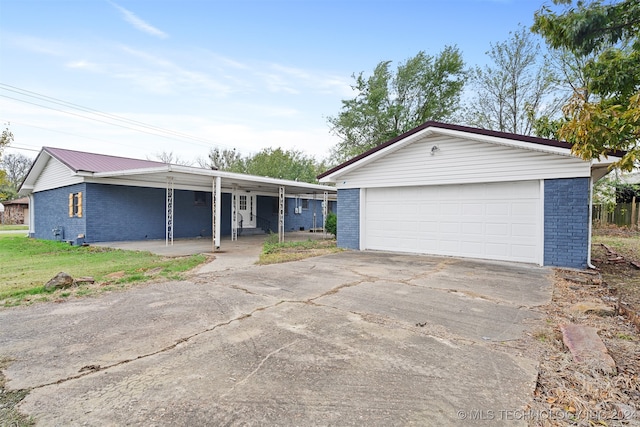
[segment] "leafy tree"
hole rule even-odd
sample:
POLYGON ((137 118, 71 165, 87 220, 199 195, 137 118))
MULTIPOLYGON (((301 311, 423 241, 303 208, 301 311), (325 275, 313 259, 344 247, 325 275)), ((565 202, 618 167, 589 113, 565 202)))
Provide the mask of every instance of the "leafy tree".
POLYGON ((7 174, 4 170, 0 170, 0 201, 4 201, 11 200, 15 199, 17 197, 17 193, 15 189, 11 184, 7 178, 7 174))
POLYGON ((6 179, 16 192, 26 176, 32 163, 33 160, 21 154, 9 154, 0 159, 0 169, 4 171, 6 175, 6 179))
POLYGON ((614 166, 627 171, 640 164, 640 0, 624 0, 605 4, 599 0, 589 2, 568 0, 554 0, 554 4, 566 6, 561 14, 555 13, 549 5, 536 12, 533 30, 544 37, 549 45, 555 48, 566 48, 578 55, 597 55, 585 63, 584 72, 591 79, 587 87, 582 90, 575 90, 572 97, 563 108, 565 118, 558 128, 558 136, 573 144, 573 152, 587 160, 598 158, 616 150, 627 151, 614 166))
POLYGON ((285 151, 280 148, 266 148, 252 156, 246 158, 244 162, 246 167, 246 173, 255 175, 292 180, 311 183, 317 182, 316 176, 320 173, 320 167, 313 158, 305 155, 301 152, 296 150, 289 150, 285 151))
POLYGON ((199 161, 200 166, 208 168, 231 172, 248 174, 313 183, 317 182, 316 176, 328 168, 324 162, 318 162, 312 157, 307 156, 296 150, 284 150, 280 148, 266 148, 253 155, 243 157, 235 150, 211 148, 208 161, 199 161))
POLYGON ((217 148, 211 148, 208 155, 208 160, 203 161, 201 160, 198 161, 201 167, 210 168, 210 169, 227 171, 241 173, 246 173, 246 170, 242 156, 234 149, 225 149, 221 150, 217 148))
POLYGON ((390 69, 391 61, 382 61, 375 68, 371 76, 365 77, 364 72, 351 76, 356 80, 352 88, 357 94, 354 99, 342 100, 342 111, 336 116, 327 118, 331 129, 341 140, 333 150, 333 154, 340 161, 359 154, 407 131, 429 120, 446 120, 452 117, 458 109, 461 94, 466 78, 462 56, 458 48, 448 46, 436 56, 430 56, 422 51, 404 63, 399 64, 395 73, 390 69))
POLYGON ((491 49, 487 54, 493 63, 482 68, 476 67, 472 74, 472 84, 477 93, 468 110, 466 120, 472 126, 506 132, 528 135, 532 133, 537 118, 553 116, 560 108, 560 101, 552 95, 555 90, 557 79, 548 59, 542 56, 540 46, 534 41, 530 32, 522 27, 517 31, 512 33, 509 40, 491 45, 491 49))

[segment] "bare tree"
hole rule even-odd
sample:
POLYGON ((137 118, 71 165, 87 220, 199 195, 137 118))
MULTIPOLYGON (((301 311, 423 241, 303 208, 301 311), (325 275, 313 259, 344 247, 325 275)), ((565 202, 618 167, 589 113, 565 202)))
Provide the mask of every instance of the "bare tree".
POLYGON ((148 160, 156 160, 164 163, 177 165, 188 166, 193 166, 193 161, 185 160, 174 154, 172 151, 170 152, 163 151, 163 152, 153 154, 152 158, 147 157, 148 160))
POLYGON ((19 154, 6 154, 0 161, 0 169, 6 173, 6 178, 9 184, 17 191, 29 170, 33 161, 25 155, 19 154))
POLYGON ((493 63, 482 68, 476 67, 472 74, 472 86, 477 92, 467 111, 466 120, 470 125, 488 129, 527 135, 533 132, 535 119, 540 116, 552 116, 560 110, 560 99, 554 96, 557 82, 556 75, 548 60, 542 54, 539 44, 535 43, 530 32, 522 26, 518 31, 512 32, 509 40, 491 45, 491 49, 487 54, 493 63))

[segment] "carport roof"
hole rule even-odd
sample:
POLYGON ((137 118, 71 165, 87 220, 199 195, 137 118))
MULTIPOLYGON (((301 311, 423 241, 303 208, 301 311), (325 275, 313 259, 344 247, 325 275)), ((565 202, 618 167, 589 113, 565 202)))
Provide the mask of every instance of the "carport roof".
POLYGON ((287 194, 311 194, 327 192, 335 193, 336 189, 330 186, 244 174, 194 167, 171 164, 154 161, 128 158, 49 147, 44 147, 34 162, 21 186, 21 194, 27 194, 31 192, 38 178, 52 157, 67 167, 73 175, 83 177, 87 181, 93 182, 118 183, 141 186, 166 187, 168 177, 173 178, 174 188, 201 190, 211 189, 214 177, 222 177, 222 188, 229 189, 235 187, 247 191, 271 193, 277 193, 280 186, 284 186, 287 194))

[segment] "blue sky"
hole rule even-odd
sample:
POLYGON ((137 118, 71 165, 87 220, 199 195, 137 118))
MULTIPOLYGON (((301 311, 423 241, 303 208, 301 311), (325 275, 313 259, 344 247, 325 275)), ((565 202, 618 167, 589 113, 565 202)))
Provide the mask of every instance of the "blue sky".
POLYGON ((504 41, 521 24, 529 26, 544 0, 226 0, 0 0, 0 122, 10 122, 16 141, 5 153, 20 152, 31 157, 37 153, 16 148, 39 150, 42 145, 139 158, 152 157, 156 152, 171 152, 185 160, 205 157, 210 147, 233 148, 246 155, 267 147, 300 150, 319 159, 327 156, 337 140, 330 132, 326 117, 339 114, 342 99, 353 98, 351 74, 371 71, 379 61, 390 60, 396 65, 422 50, 434 56, 447 45, 458 45, 468 66, 486 64, 486 52, 492 43, 504 41), (102 114, 79 110, 78 106, 95 110, 102 114))

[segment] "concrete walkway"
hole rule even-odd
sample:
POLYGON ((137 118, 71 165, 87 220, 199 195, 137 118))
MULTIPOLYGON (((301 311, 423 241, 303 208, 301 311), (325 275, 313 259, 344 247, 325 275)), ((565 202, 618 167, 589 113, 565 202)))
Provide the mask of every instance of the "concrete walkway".
MULTIPOLYGON (((93 243, 92 245, 128 250, 141 251, 148 251, 155 254, 172 257, 199 254, 208 254, 212 256, 211 261, 201 266, 198 271, 203 273, 238 268, 243 268, 254 264, 258 259, 268 235, 264 234, 240 236, 238 240, 233 241, 228 237, 222 239, 220 248, 214 252, 211 238, 185 239, 175 239, 172 245, 167 245, 165 240, 130 241, 114 242, 105 242, 93 243)), ((325 238, 322 233, 311 233, 307 231, 285 232, 285 241, 301 241, 311 239, 315 240, 325 238)))
POLYGON ((29 389, 29 394, 18 408, 37 419, 37 425, 93 426, 112 425, 306 425, 356 425, 379 426, 424 425, 526 425, 532 419, 526 410, 537 381, 537 363, 521 340, 545 319, 535 308, 550 301, 551 285, 549 269, 525 265, 373 252, 346 252, 289 263, 196 272, 185 281, 148 284, 91 298, 0 309, 0 355, 14 360, 5 372, 9 389, 29 389))

